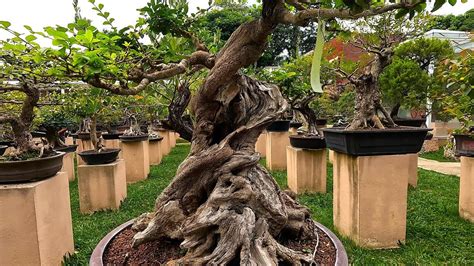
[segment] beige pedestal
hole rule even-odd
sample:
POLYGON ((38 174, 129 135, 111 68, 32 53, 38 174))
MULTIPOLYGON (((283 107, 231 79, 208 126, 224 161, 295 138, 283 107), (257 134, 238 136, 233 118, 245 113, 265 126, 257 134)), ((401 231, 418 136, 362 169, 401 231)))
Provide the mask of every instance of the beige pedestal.
POLYGON ((461 157, 461 170, 460 185, 459 208, 459 212, 461 217, 470 221, 474 223, 474 157, 461 157))
POLYGON ((65 172, 70 183, 71 182, 75 180, 75 170, 74 163, 75 153, 73 152, 70 153, 66 153, 64 157, 63 158, 63 165, 61 170, 59 171, 61 172, 65 172))
POLYGON ((327 166, 326 161, 326 149, 316 150, 308 150, 298 149, 287 145, 287 171, 288 187, 295 193, 313 192, 326 193, 327 166))
POLYGON ((291 127, 289 130, 290 135, 297 135, 297 128, 291 127))
POLYGON ((255 147, 256 152, 259 152, 261 155, 261 157, 266 157, 266 132, 262 132, 257 140, 255 147))
POLYGON ((162 158, 161 145, 161 141, 149 141, 149 155, 150 165, 159 165, 161 162, 162 158))
POLYGON ((287 165, 286 152, 286 147, 289 146, 289 132, 267 132, 266 141, 267 145, 266 146, 266 164, 268 169, 273 170, 286 170, 287 165))
POLYGON ((329 156, 328 154, 329 161, 330 163, 334 163, 334 151, 333 150, 329 150, 329 156))
MULTIPOLYGON (((107 148, 112 149, 121 149, 121 143, 119 139, 115 139, 105 140, 106 139, 102 140, 103 145, 107 148)), ((118 156, 119 159, 123 159, 123 156, 121 151, 118 156)))
POLYGON ((169 131, 168 135, 169 133, 170 143, 170 147, 173 148, 176 146, 176 135, 174 131, 169 131))
POLYGON ((74 138, 72 137, 66 137, 65 142, 66 145, 74 145, 74 138))
POLYGON ((418 166, 418 154, 407 154, 406 156, 410 157, 409 158, 409 163, 407 167, 409 172, 408 180, 408 184, 413 187, 417 187, 418 166))
MULTIPOLYGON (((85 140, 77 139, 76 142, 78 146, 77 149, 77 153, 82 152, 82 151, 93 150, 94 148, 92 143, 91 140, 85 140)), ((77 161, 78 165, 83 165, 86 163, 79 157, 81 156, 77 156, 77 161)))
POLYGON ((60 172, 55 176, 43 181, 23 184, 7 185, 0 185, 0 265, 61 265, 64 256, 74 253, 74 249, 72 225, 69 192, 69 185, 66 174, 60 172))
POLYGON ((127 183, 132 183, 140 181, 146 179, 150 171, 150 164, 148 146, 148 141, 139 141, 135 142, 121 142, 123 158, 125 160, 126 168, 126 175, 127 183))
POLYGON ((168 130, 160 129, 159 128, 158 132, 161 137, 163 137, 163 139, 161 142, 161 148, 162 156, 165 156, 169 154, 171 150, 171 148, 170 143, 171 145, 170 139, 169 132, 168 130))
POLYGON ((402 155, 364 156, 357 157, 335 152, 334 157, 333 214, 334 226, 341 234, 350 238, 359 246, 370 248, 394 248, 405 242, 406 232, 407 186, 409 171, 410 156, 402 155))
POLYGON ((81 213, 92 213, 96 211, 110 209, 115 210, 119 208, 121 203, 127 196, 127 186, 125 164, 124 160, 122 159, 109 164, 97 165, 83 165, 78 167, 78 177, 79 197, 80 209, 81 213))

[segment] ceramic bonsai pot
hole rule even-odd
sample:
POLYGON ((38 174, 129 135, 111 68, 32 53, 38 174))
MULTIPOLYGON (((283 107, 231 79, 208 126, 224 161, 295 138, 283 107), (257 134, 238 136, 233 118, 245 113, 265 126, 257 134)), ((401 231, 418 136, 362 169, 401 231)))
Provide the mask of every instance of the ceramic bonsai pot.
POLYGON ((277 120, 275 121, 267 127, 267 131, 274 132, 285 132, 289 130, 290 126, 290 120, 277 120))
POLYGON ((46 132, 38 131, 32 131, 31 134, 33 138, 39 138, 46 137, 47 135, 47 133, 46 132))
MULTIPOLYGON (((134 219, 124 223, 113 230, 104 237, 98 244, 95 248, 90 258, 89 263, 90 266, 104 266, 104 258, 105 252, 114 238, 118 235, 123 231, 129 228, 133 225, 134 219)), ((315 226, 327 236, 335 247, 336 253, 335 255, 336 259, 334 265, 339 265, 343 266, 348 265, 348 257, 345 249, 341 241, 337 237, 334 233, 320 223, 314 221, 315 226)))
POLYGON ((102 136, 103 139, 108 140, 119 139, 119 138, 122 134, 123 133, 103 133, 102 136))
POLYGON ((8 148, 10 146, 4 145, 0 145, 0 156, 2 156, 8 148))
POLYGON ((10 147, 15 145, 15 142, 10 140, 2 140, 4 141, 0 141, 0 145, 4 145, 5 146, 10 147))
POLYGON ((76 151, 78 146, 79 145, 67 145, 69 146, 59 147, 55 148, 56 152, 57 151, 68 153, 71 153, 76 151))
POLYGON ((319 118, 317 119, 316 120, 316 125, 319 126, 323 126, 327 125, 327 123, 328 119, 326 118, 319 118))
POLYGON ((304 123, 293 121, 290 122, 290 127, 293 128, 298 128, 302 126, 303 124, 304 123))
POLYGON ((144 135, 131 136, 123 135, 119 136, 119 139, 123 142, 135 142, 148 140, 148 134, 142 134, 144 135))
POLYGON ((395 117, 397 118, 393 118, 393 120, 398 126, 417 127, 421 127, 426 121, 426 119, 424 118, 401 118, 395 117))
POLYGON ((150 137, 149 140, 151 142, 159 141, 163 140, 163 137, 150 137))
POLYGON ((426 138, 425 136, 425 140, 432 140, 433 138, 433 134, 431 133, 427 133, 426 138))
POLYGON ((420 151, 427 134, 431 129, 426 128, 404 127, 396 127, 398 128, 376 129, 346 130, 343 128, 333 128, 323 129, 324 134, 328 148, 335 151, 356 156, 383 155, 416 153, 420 151))
POLYGON ((474 134, 453 134, 455 141, 456 145, 455 150, 455 155, 457 156, 474 157, 474 134))
MULTIPOLYGON (((90 140, 90 133, 88 132, 79 132, 81 133, 77 133, 77 138, 83 140, 90 140)), ((101 132, 97 132, 96 134, 97 138, 100 138, 102 133, 101 132)))
POLYGON ((78 134, 76 133, 72 133, 68 135, 74 139, 77 139, 78 138, 78 134))
POLYGON ((23 183, 43 180, 53 176, 62 169, 64 152, 56 152, 56 154, 52 156, 47 157, 21 161, 10 161, 0 162, 0 183, 23 183))
POLYGON ((98 153, 94 150, 89 150, 78 153, 78 154, 85 163, 89 165, 93 165, 106 164, 114 162, 117 158, 120 151, 120 149, 107 149, 98 153))
POLYGON ((293 135, 289 137, 291 146, 295 148, 305 149, 309 149, 313 150, 322 149, 326 148, 326 143, 324 138, 320 136, 297 135, 296 135, 293 135))

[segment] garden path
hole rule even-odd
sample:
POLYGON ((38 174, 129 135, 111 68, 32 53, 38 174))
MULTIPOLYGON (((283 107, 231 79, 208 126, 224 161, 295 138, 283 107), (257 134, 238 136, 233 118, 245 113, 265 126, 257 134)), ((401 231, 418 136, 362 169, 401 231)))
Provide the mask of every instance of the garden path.
POLYGON ((449 175, 453 175, 460 176, 461 172, 461 167, 460 162, 441 162, 433 160, 426 159, 419 157, 418 163, 418 167, 427 170, 429 170, 449 175))

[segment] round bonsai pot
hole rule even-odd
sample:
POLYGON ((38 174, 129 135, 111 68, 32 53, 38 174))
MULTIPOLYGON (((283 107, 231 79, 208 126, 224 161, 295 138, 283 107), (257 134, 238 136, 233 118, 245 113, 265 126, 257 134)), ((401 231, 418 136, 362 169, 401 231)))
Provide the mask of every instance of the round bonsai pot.
POLYGON ((299 135, 293 135, 289 137, 290 139, 290 145, 295 148, 306 149, 315 150, 322 149, 326 148, 326 143, 324 137, 319 136, 299 135))
MULTIPOLYGON (((77 133, 77 138, 83 140, 90 140, 90 133, 86 132, 79 132, 81 133, 77 133)), ((101 132, 97 132, 96 134, 97 138, 100 138, 102 133, 101 132)))
POLYGON ((151 142, 159 141, 163 140, 163 137, 150 137, 149 140, 151 142))
POLYGON ((338 152, 356 156, 386 155, 401 154, 418 153, 421 149, 428 131, 433 130, 428 128, 406 127, 395 127, 397 128, 377 129, 344 130, 346 128, 328 128, 323 130, 327 146, 330 149, 338 152))
POLYGON ((67 153, 71 153, 76 151, 78 146, 79 145, 67 145, 69 146, 58 147, 54 149, 54 150, 67 153))
POLYGON ((395 117, 397 118, 393 118, 394 123, 400 126, 415 127, 421 127, 426 121, 426 119, 424 118, 401 118, 395 117))
POLYGON ((0 162, 0 183, 23 183, 43 180, 53 176, 62 169, 64 152, 56 152, 56 154, 52 156, 44 158, 40 158, 28 160, 20 161, 10 161, 0 162))
POLYGON ((426 138, 425 136, 425 140, 432 140, 433 138, 433 134, 431 133, 427 133, 426 138))
POLYGON ((121 133, 103 133, 102 136, 103 139, 108 140, 119 139, 119 137, 123 134, 121 133))
POLYGON ((316 125, 319 126, 323 126, 327 125, 327 123, 328 119, 326 118, 319 118, 317 119, 316 120, 316 125))
POLYGON ((290 128, 298 128, 302 126, 303 124, 304 123, 293 121, 291 121, 290 124, 290 128))
POLYGON ((276 120, 266 128, 268 130, 266 131, 275 132, 284 132, 289 131, 290 125, 290 120, 276 120))
POLYGON ((453 134, 455 141, 456 146, 455 147, 455 155, 458 156, 474 157, 474 134, 453 134))
POLYGON ((122 133, 130 128, 130 126, 122 125, 123 126, 118 126, 117 129, 118 132, 121 133, 122 133))
POLYGON ((145 134, 136 136, 131 136, 123 135, 119 136, 119 139, 123 142, 135 142, 148 140, 148 134, 145 134))
POLYGON ((107 149, 105 150, 104 150, 99 153, 94 150, 89 150, 78 153, 78 154, 85 163, 89 165, 93 165, 106 164, 114 162, 117 158, 120 151, 120 149, 107 149))
POLYGON ((4 145, 0 145, 0 156, 2 156, 8 148, 10 146, 4 145))
POLYGON ((31 134, 33 138, 39 138, 46 137, 47 135, 47 133, 42 131, 32 131, 31 134))
MULTIPOLYGON (((104 254, 107 249, 109 245, 116 236, 133 225, 134 220, 131 220, 122 224, 107 234, 98 244, 95 248, 90 258, 89 265, 92 266, 104 266, 104 254)), ((333 232, 321 224, 314 221, 317 228, 327 235, 330 240, 334 246, 336 250, 336 254, 335 255, 336 259, 334 265, 348 265, 348 257, 345 249, 342 243, 333 232)))

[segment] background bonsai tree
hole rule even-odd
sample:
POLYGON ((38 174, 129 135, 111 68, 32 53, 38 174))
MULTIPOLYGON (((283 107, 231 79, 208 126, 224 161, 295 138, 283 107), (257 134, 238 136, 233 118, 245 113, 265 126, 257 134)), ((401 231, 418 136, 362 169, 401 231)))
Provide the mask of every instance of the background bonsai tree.
MULTIPOLYGON (((80 22, 64 27, 46 28, 47 34, 53 41, 54 47, 47 50, 52 59, 58 59, 56 67, 65 76, 79 76, 87 83, 116 94, 127 95, 137 94, 146 89, 151 83, 184 74, 190 71, 207 68, 209 73, 193 99, 194 128, 190 153, 185 161, 181 164, 173 181, 157 198, 154 212, 142 215, 135 223, 134 229, 139 231, 134 237, 134 246, 164 237, 180 240, 187 253, 176 263, 195 264, 226 264, 236 260, 245 265, 256 264, 272 265, 284 261, 295 264, 313 263, 313 254, 306 254, 284 247, 278 240, 284 237, 301 240, 315 238, 315 227, 308 210, 280 189, 268 171, 259 164, 259 156, 254 149, 256 140, 264 129, 287 110, 287 104, 277 87, 251 78, 243 74, 240 70, 255 64, 265 50, 269 38, 278 24, 306 25, 312 19, 355 19, 379 14, 398 9, 408 9, 412 14, 417 9, 423 9, 424 1, 403 2, 385 5, 357 1, 346 4, 339 1, 315 8, 305 1, 263 0, 260 18, 243 24, 237 28, 217 54, 212 54, 193 32, 192 18, 187 18, 187 1, 151 1, 143 11, 143 17, 136 26, 121 30, 114 27, 109 14, 102 11, 102 4, 95 7, 112 26, 110 31, 102 32, 91 26, 79 27, 80 22), (189 46, 182 46, 182 54, 169 54, 169 44, 149 46, 140 42, 140 34, 144 34, 150 29, 155 35, 173 35, 179 38, 187 38, 189 46)), ((370 114, 363 113, 363 119, 370 118, 370 114)))

